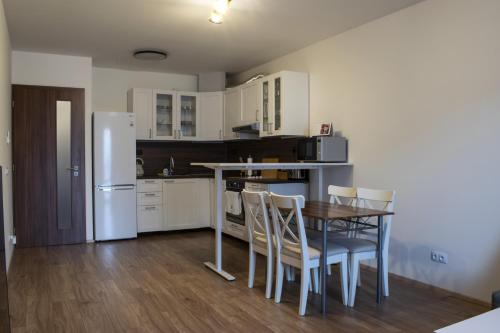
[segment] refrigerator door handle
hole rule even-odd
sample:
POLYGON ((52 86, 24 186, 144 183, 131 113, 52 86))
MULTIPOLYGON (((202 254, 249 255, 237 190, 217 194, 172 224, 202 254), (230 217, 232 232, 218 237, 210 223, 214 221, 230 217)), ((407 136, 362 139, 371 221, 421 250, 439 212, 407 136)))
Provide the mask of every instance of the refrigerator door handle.
POLYGON ((131 190, 135 189, 135 185, 131 184, 128 184, 124 185, 119 185, 103 186, 101 185, 97 186, 97 190, 100 191, 108 192, 110 191, 127 190, 131 190))

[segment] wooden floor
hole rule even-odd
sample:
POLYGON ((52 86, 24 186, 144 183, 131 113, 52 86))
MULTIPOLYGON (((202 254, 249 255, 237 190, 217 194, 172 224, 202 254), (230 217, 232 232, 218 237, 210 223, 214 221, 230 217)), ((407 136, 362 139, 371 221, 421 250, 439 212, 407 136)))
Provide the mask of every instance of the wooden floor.
POLYGON ((319 296, 310 293, 306 317, 298 317, 299 275, 296 282, 285 282, 282 304, 264 298, 264 258, 258 257, 255 289, 247 288, 248 249, 246 243, 226 237, 223 244, 224 267, 238 278, 235 282, 227 282, 203 266, 203 262, 213 257, 213 235, 208 231, 191 232, 144 236, 136 240, 44 248, 16 249, 9 275, 9 289, 13 332, 209 332, 428 332, 486 311, 487 307, 429 287, 399 279, 391 279, 391 296, 380 305, 375 302, 375 273, 364 270, 362 274, 364 284, 358 291, 355 309, 346 308, 341 304, 336 270, 332 275, 328 286, 329 304, 328 313, 324 318, 319 312, 319 296))

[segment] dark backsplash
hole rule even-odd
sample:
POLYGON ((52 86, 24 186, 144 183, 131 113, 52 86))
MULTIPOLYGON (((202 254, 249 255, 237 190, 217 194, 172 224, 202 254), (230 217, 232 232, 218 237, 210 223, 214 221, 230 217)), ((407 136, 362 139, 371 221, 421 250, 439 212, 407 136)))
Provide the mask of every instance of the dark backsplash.
POLYGON ((251 155, 254 162, 261 162, 263 158, 273 157, 278 158, 280 162, 293 162, 297 160, 297 155, 296 148, 298 138, 268 138, 259 140, 246 140, 222 142, 201 142, 137 141, 137 150, 136 155, 144 160, 144 167, 145 175, 155 175, 162 172, 163 169, 169 165, 170 155, 175 159, 175 174, 198 173, 210 173, 210 170, 202 167, 194 167, 189 164, 193 162, 239 162, 240 155, 246 163, 247 156, 251 155))

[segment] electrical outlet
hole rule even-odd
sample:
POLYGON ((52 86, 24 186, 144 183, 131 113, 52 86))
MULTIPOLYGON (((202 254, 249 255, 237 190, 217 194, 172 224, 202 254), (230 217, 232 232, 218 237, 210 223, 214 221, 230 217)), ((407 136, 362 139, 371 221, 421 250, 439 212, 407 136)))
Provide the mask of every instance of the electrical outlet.
POLYGON ((434 250, 431 250, 431 260, 435 262, 443 264, 447 264, 448 262, 448 254, 446 253, 434 250))

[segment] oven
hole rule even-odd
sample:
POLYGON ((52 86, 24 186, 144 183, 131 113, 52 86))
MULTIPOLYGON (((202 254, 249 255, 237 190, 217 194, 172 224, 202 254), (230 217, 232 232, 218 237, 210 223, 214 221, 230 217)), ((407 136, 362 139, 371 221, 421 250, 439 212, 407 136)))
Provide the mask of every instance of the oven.
POLYGON ((225 209, 226 213, 226 221, 240 225, 245 227, 245 212, 241 193, 245 187, 245 180, 226 180, 226 185, 225 192, 231 192, 229 196, 226 193, 226 205, 225 209), (238 199, 238 206, 236 210, 233 206, 235 205, 228 204, 228 200, 233 201, 233 204, 237 204, 231 198, 235 197, 239 198, 238 199))

